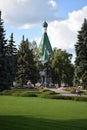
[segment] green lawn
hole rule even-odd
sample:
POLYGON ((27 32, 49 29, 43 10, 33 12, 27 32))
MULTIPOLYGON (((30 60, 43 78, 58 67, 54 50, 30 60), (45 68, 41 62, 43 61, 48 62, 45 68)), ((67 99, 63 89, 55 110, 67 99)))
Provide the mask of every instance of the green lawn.
POLYGON ((5 96, 0 96, 0 130, 86 130, 87 128, 87 102, 82 102, 67 100, 61 100, 45 99, 41 98, 23 97, 5 96))

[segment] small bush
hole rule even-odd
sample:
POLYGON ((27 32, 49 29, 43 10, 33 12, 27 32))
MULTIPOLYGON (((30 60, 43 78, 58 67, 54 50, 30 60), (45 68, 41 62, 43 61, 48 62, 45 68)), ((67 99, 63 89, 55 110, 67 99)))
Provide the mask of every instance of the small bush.
POLYGON ((1 91, 0 94, 1 95, 3 95, 1 91))
POLYGON ((37 94, 32 92, 22 92, 18 91, 20 92, 16 92, 11 95, 16 96, 27 97, 37 97, 37 94))
POLYGON ((53 91, 48 90, 44 90, 44 92, 43 90, 39 96, 45 98, 49 98, 54 99, 54 97, 57 97, 55 96, 59 94, 53 91))
POLYGON ((36 91, 38 92, 34 91, 30 92, 32 91, 29 92, 27 91, 13 90, 5 90, 1 92, 0 91, 0 95, 10 95, 15 96, 28 97, 37 97, 37 94, 40 92, 36 91))
POLYGON ((56 92, 50 90, 44 89, 44 90, 40 92, 43 94, 48 94, 46 95, 52 94, 56 94, 56 92))
POLYGON ((73 100, 78 101, 87 101, 87 97, 75 97, 77 96, 73 97, 73 100))
POLYGON ((22 95, 20 96, 25 97, 37 97, 37 94, 36 94, 32 92, 25 92, 20 94, 22 95))
POLYGON ((15 92, 11 95, 14 96, 21 96, 21 93, 15 92))
POLYGON ((50 92, 50 90, 46 89, 44 89, 40 92, 50 92))
POLYGON ((11 90, 5 90, 0 93, 3 95, 11 95, 12 94, 11 90))
POLYGON ((68 100, 81 101, 87 101, 87 97, 83 97, 75 96, 68 96, 57 94, 53 95, 49 94, 41 94, 40 97, 42 98, 55 99, 59 99, 68 100))
POLYGON ((83 94, 86 95, 87 95, 87 91, 83 91, 83 94))

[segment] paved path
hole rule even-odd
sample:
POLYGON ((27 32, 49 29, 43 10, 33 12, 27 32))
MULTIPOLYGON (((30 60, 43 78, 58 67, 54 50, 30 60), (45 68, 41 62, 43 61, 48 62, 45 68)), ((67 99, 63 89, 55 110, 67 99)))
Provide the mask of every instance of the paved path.
MULTIPOLYGON (((71 92, 63 90, 63 88, 62 87, 57 89, 53 88, 49 88, 49 90, 54 91, 57 93, 59 93, 66 96, 77 96, 77 94, 72 94, 71 92)), ((87 97, 86 95, 80 95, 83 97, 87 97)))

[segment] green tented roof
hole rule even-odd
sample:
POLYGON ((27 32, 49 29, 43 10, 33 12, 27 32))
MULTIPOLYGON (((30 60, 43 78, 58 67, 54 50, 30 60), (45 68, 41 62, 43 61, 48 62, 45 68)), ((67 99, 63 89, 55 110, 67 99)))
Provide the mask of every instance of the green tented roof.
POLYGON ((40 44, 40 49, 39 47, 40 51, 41 57, 40 55, 41 59, 41 60, 46 61, 44 60, 48 60, 52 52, 52 48, 47 34, 48 33, 44 32, 43 36, 42 36, 40 44))

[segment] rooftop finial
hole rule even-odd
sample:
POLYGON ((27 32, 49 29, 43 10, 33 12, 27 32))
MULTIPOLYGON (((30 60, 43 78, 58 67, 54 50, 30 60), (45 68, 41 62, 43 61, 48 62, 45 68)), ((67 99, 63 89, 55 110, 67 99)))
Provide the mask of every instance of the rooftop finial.
MULTIPOLYGON (((48 23, 46 22, 46 20, 44 22, 43 24, 44 31, 45 33, 47 32, 48 23)), ((46 19, 46 18, 45 18, 46 19)))
POLYGON ((48 26, 47 22, 45 21, 44 20, 43 27, 47 28, 48 26))
POLYGON ((44 21, 46 21, 46 17, 44 17, 44 21))

